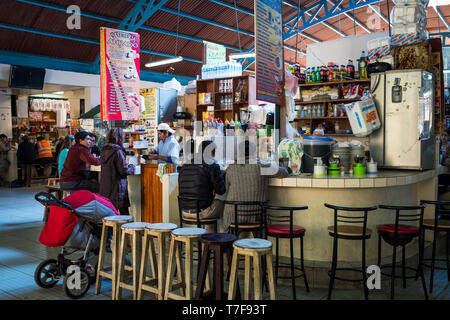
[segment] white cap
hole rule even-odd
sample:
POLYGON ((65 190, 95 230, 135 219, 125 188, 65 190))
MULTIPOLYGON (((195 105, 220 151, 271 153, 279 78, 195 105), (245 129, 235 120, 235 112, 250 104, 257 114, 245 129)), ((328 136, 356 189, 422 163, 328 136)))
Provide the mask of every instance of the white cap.
POLYGON ((163 130, 163 131, 167 131, 173 134, 176 131, 171 128, 170 127, 167 123, 160 123, 157 128, 158 131, 163 130))

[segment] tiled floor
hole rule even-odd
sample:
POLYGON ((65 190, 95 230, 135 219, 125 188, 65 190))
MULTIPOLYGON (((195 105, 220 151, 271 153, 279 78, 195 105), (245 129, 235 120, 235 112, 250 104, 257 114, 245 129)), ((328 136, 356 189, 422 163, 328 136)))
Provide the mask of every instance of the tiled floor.
MULTIPOLYGON (((54 248, 48 248, 39 243, 38 238, 43 226, 42 218, 43 208, 34 198, 34 194, 43 189, 35 184, 32 188, 6 189, 0 189, 0 299, 5 300, 35 299, 40 300, 64 300, 71 299, 66 296, 62 287, 62 281, 53 288, 49 289, 40 288, 34 281, 34 272, 37 265, 42 261, 48 258, 55 258, 60 249, 54 248)), ((447 281, 447 275, 445 271, 436 270, 435 275, 435 281, 433 293, 429 299, 450 300, 450 287, 447 281)), ((420 281, 409 280, 407 289, 402 289, 400 279, 396 288, 396 299, 423 299, 423 293, 420 281)), ((298 279, 297 300, 322 300, 327 298, 327 288, 311 288, 310 294, 305 292, 302 279, 298 279)), ((353 289, 334 289, 333 294, 333 299, 350 300, 363 300, 363 292, 361 287, 353 289)), ((88 292, 82 299, 87 300, 111 300, 111 284, 110 280, 104 280, 101 295, 94 295, 94 285, 92 285, 88 292)), ((377 300, 389 299, 390 281, 383 279, 381 290, 373 290, 370 294, 370 299, 377 300)), ((291 288, 289 282, 277 284, 277 299, 286 300, 291 299, 291 288)), ((130 291, 124 290, 124 299, 131 299, 130 291)), ((428 287, 429 270, 425 268, 425 275, 428 287)), ((144 295, 144 299, 154 299, 152 294, 144 295)), ((264 292, 264 298, 268 298, 268 293, 264 292)))

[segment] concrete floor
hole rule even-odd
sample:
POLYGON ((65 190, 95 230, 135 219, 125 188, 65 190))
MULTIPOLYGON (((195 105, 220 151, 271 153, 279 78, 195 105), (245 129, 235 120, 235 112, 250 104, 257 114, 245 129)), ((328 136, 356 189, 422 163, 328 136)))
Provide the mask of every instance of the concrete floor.
MULTIPOLYGON (((38 238, 44 224, 42 223, 43 206, 34 199, 34 194, 43 190, 42 186, 34 183, 31 188, 24 188, 10 189, 0 188, 0 300, 71 300, 65 295, 61 280, 55 287, 48 289, 41 288, 34 281, 34 270, 40 262, 49 258, 56 258, 59 248, 48 248, 39 243, 38 238)), ((396 299, 413 300, 424 300, 423 290, 420 281, 408 280, 406 289, 401 288, 401 280, 398 279, 396 289, 396 299)), ((447 271, 435 270, 433 295, 429 295, 430 299, 443 300, 450 300, 450 287, 447 281, 447 271)), ((310 293, 306 293, 303 284, 303 279, 299 278, 297 282, 297 300, 323 300, 327 298, 327 288, 311 288, 310 293)), ((333 290, 333 300, 363 300, 363 287, 339 288, 333 290)), ((92 286, 82 300, 111 300, 111 284, 109 280, 104 279, 101 294, 97 295, 94 294, 95 285, 92 286)), ((390 280, 382 276, 381 290, 371 290, 369 300, 389 300, 390 286, 390 280)), ((283 282, 279 281, 277 288, 277 300, 292 300, 291 282, 283 282)), ((425 277, 428 288, 429 284, 429 269, 425 267, 425 277)), ((124 290, 123 299, 131 299, 131 294, 128 290, 124 290)), ((143 299, 154 299, 153 294, 145 294, 143 299)), ((268 293, 264 291, 264 298, 268 300, 268 293)), ((228 288, 228 282, 224 286, 228 288)))

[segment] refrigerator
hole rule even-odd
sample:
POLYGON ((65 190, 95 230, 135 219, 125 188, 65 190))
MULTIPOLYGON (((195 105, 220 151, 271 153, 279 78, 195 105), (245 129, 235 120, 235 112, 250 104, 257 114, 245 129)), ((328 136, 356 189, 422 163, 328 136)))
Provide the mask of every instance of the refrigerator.
POLYGON ((167 88, 150 88, 148 89, 141 89, 140 93, 144 98, 145 109, 143 115, 147 129, 146 139, 149 143, 149 149, 155 149, 158 143, 157 128, 159 123, 163 123, 173 122, 174 120, 173 116, 177 109, 177 100, 178 90, 167 88))
POLYGON ((370 154, 381 168, 420 170, 433 169, 435 161, 435 151, 433 131, 434 97, 433 74, 424 70, 413 69, 411 70, 395 70, 371 74, 370 88, 381 120, 381 128, 370 135, 370 154))

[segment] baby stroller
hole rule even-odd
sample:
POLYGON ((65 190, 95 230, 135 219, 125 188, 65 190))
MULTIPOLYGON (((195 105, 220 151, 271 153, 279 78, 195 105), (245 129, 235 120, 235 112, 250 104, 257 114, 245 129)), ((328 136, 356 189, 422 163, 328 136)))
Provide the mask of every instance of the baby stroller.
POLYGON ((103 216, 118 215, 117 211, 107 199, 85 190, 81 190, 73 193, 61 201, 49 193, 41 192, 35 195, 36 200, 50 209, 50 214, 39 238, 41 243, 49 247, 63 247, 56 259, 48 259, 40 263, 36 269, 34 276, 35 281, 41 288, 50 288, 55 286, 62 279, 65 293, 71 298, 76 299, 83 297, 89 289, 91 284, 95 282, 97 268, 90 266, 87 262, 98 255, 98 250, 101 237, 103 216), (83 255, 76 260, 66 257, 83 250, 83 255))

